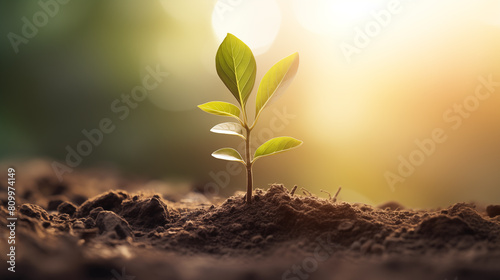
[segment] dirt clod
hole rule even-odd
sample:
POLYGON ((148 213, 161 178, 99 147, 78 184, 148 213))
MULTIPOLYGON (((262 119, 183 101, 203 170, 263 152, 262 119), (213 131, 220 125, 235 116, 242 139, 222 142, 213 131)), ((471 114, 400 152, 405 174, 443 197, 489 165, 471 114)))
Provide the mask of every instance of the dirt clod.
POLYGON ((61 213, 65 213, 71 216, 75 213, 77 208, 73 203, 65 201, 58 205, 57 210, 57 211, 61 213))
POLYGON ((65 201, 66 201, 64 197, 58 196, 60 197, 54 198, 53 198, 48 202, 47 209, 49 211, 55 211, 59 205, 65 201))
POLYGON ((81 205, 77 210, 76 217, 84 217, 88 215, 92 209, 94 209, 98 207, 102 207, 102 209, 117 212, 121 209, 121 202, 129 195, 121 191, 110 191, 110 192, 100 195, 94 198, 88 200, 81 205))
POLYGON ((441 215, 424 220, 421 222, 419 226, 417 227, 416 232, 425 236, 435 238, 441 238, 445 239, 457 236, 472 235, 474 231, 464 220, 458 217, 450 217, 441 215))
POLYGON ((116 233, 117 237, 121 239, 128 237, 133 237, 132 230, 127 222, 122 218, 113 212, 104 210, 99 213, 96 220, 96 225, 99 229, 99 234, 112 233, 116 233))
POLYGON ((500 205, 488 205, 486 209, 488 216, 494 218, 492 217, 500 216, 500 205))
POLYGON ((48 220, 48 215, 46 211, 41 207, 37 205, 31 204, 22 204, 19 210, 19 213, 29 217, 39 219, 48 220))
POLYGON ((158 196, 154 196, 151 198, 138 199, 124 202, 119 213, 131 224, 135 226, 141 226, 147 228, 153 228, 164 225, 169 222, 169 214, 167 210, 167 205, 163 202, 162 202, 158 196))

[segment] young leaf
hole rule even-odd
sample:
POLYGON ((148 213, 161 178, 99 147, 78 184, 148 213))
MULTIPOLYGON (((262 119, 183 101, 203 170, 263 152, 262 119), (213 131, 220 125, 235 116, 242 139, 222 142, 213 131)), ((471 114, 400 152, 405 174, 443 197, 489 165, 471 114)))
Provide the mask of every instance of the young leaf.
POLYGON ((232 148, 222 148, 212 153, 212 156, 218 159, 220 159, 230 161, 237 161, 242 163, 245 164, 245 163, 242 157, 239 153, 239 152, 232 148))
POLYGON ((213 101, 211 102, 205 103, 197 106, 200 108, 200 109, 208 113, 221 116, 227 116, 234 117, 239 120, 240 110, 238 107, 230 103, 218 101, 213 101))
POLYGON ((209 131, 216 133, 241 136, 241 138, 246 139, 246 138, 243 134, 243 127, 238 123, 230 122, 227 122, 216 125, 209 131))
POLYGON ((266 142, 256 149, 254 156, 253 162, 259 158, 262 157, 284 152, 293 148, 300 146, 303 142, 294 138, 290 137, 278 137, 271 139, 266 142))
POLYGON ((257 117, 269 101, 273 98, 275 98, 284 92, 293 80, 297 72, 299 63, 299 57, 298 53, 294 53, 278 62, 265 74, 260 83, 257 94, 256 101, 256 115, 257 117))
POLYGON ((229 32, 219 47, 216 56, 216 69, 220 78, 227 87, 242 106, 244 106, 254 86, 256 75, 256 63, 252 52, 248 46, 229 32))

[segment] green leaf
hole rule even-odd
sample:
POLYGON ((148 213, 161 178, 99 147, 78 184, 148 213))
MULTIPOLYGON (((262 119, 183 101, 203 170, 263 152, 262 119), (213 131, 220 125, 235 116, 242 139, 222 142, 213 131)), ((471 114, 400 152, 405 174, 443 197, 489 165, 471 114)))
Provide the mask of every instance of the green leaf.
POLYGON ((212 153, 212 156, 218 159, 220 159, 230 161, 237 161, 245 164, 244 160, 243 160, 241 154, 240 156, 239 152, 232 148, 222 148, 212 153))
POLYGON ((299 57, 298 53, 294 53, 278 62, 265 74, 260 83, 257 94, 256 101, 256 115, 257 117, 266 105, 271 99, 275 98, 283 93, 291 83, 295 77, 298 69, 299 63, 299 57))
POLYGON ((295 148, 301 145, 303 142, 294 138, 284 136, 286 137, 277 137, 269 140, 256 149, 254 156, 253 162, 261 157, 267 156, 279 153, 295 148))
POLYGON ((243 133, 244 131, 243 127, 238 123, 230 122, 226 122, 217 125, 213 127, 210 131, 216 133, 222 134, 235 135, 239 136, 244 139, 246 139, 246 138, 243 133))
POLYGON ((211 102, 205 103, 197 106, 200 108, 200 109, 208 113, 221 116, 227 116, 234 117, 241 121, 239 118, 240 114, 240 109, 236 106, 230 103, 218 101, 213 101, 211 102))
POLYGON ((243 107, 246 103, 255 83, 256 73, 256 63, 252 52, 248 46, 229 32, 219 47, 216 56, 216 69, 220 78, 227 87, 242 106, 243 107))

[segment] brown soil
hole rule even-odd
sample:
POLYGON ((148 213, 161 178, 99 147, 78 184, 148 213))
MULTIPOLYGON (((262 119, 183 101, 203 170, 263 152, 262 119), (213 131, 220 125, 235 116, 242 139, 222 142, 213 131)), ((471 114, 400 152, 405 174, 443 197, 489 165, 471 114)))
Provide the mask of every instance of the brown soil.
MULTIPOLYGON (((267 191, 258 189, 254 192, 254 202, 247 206, 242 195, 236 195, 218 203, 210 203, 194 192, 177 198, 168 191, 150 192, 139 191, 143 185, 114 178, 105 178, 100 174, 74 174, 63 184, 46 175, 19 180, 17 185, 18 221, 16 232, 16 273, 10 273, 4 267, 0 273, 2 279, 254 279, 450 279, 500 279, 500 218, 497 205, 481 208, 471 204, 458 203, 447 208, 429 211, 406 209, 395 202, 378 207, 341 202, 333 203, 329 200, 308 196, 292 195, 283 185, 272 185, 267 191), (124 190, 103 191, 107 188, 124 190)), ((2 234, 1 259, 5 265, 6 239, 7 235, 6 186, 1 184, 0 229, 2 234)))

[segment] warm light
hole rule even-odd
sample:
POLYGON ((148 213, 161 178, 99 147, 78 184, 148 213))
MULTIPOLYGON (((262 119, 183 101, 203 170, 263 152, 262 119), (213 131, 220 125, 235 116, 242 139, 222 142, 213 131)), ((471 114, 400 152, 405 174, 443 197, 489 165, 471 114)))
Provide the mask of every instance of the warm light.
POLYGON ((384 5, 384 1, 375 0, 341 0, 337 1, 319 0, 294 0, 294 10, 298 20, 303 27, 315 33, 322 34, 331 34, 336 32, 341 27, 351 27, 357 24, 359 21, 370 17, 370 12, 384 5))
POLYGON ((491 10, 487 11, 487 14, 485 18, 483 19, 487 22, 486 23, 500 27, 500 3, 495 3, 491 5, 491 10))
POLYGON ((255 55, 261 54, 267 51, 272 44, 280 28, 281 20, 281 14, 278 5, 274 0, 234 1, 223 1, 219 0, 215 5, 212 15, 212 27, 217 37, 221 42, 226 36, 228 32, 233 34, 249 45, 255 55))

